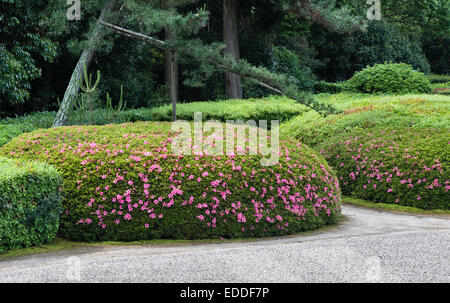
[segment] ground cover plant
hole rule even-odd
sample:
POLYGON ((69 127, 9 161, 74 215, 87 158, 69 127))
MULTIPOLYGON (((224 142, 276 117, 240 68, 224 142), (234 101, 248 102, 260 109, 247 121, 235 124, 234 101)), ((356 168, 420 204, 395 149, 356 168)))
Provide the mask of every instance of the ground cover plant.
POLYGON ((0 157, 0 229, 1 233, 0 242, 0 252, 25 247, 50 243, 56 234, 59 224, 59 218, 61 211, 61 197, 60 193, 61 179, 59 174, 55 169, 44 163, 28 162, 17 160, 13 160, 0 157))
POLYGON ((450 209, 448 194, 450 187, 449 172, 449 130, 440 128, 401 128, 375 127, 365 130, 357 129, 350 133, 338 136, 321 144, 317 147, 328 161, 336 170, 342 187, 343 193, 355 197, 377 202, 394 203, 426 209, 450 209))
POLYGON ((318 228, 327 224, 335 223, 340 212, 340 192, 337 180, 323 158, 307 146, 297 142, 280 142, 280 164, 266 167, 260 165, 262 155, 176 156, 169 151, 175 134, 171 132, 169 123, 140 122, 119 125, 62 127, 23 134, 3 146, 0 154, 15 158, 44 161, 54 166, 62 173, 64 193, 60 232, 67 239, 88 241, 115 240, 129 241, 160 238, 179 239, 255 237, 288 234, 318 228))

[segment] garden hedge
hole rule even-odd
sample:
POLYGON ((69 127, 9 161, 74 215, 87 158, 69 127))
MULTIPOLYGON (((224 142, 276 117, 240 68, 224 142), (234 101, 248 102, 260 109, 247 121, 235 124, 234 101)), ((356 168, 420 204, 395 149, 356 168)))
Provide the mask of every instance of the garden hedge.
POLYGON ((351 196, 376 202, 393 203, 427 209, 450 209, 450 202, 448 192, 450 188, 449 163, 449 130, 445 128, 391 128, 377 127, 363 130, 359 129, 352 132, 324 142, 317 147, 328 161, 335 169, 339 178, 343 193, 351 196))
POLYGON ((58 172, 46 163, 26 162, 19 160, 12 160, 0 157, 0 253, 12 249, 39 245, 49 243, 54 237, 58 229, 61 210, 61 200, 60 189, 62 180, 58 172))
POLYGON ((254 237, 289 234, 318 228, 327 224, 335 223, 340 213, 340 193, 338 181, 323 158, 308 147, 297 142, 280 142, 281 155, 278 165, 263 167, 260 163, 261 155, 187 156, 178 156, 171 153, 171 142, 176 134, 171 132, 169 123, 140 122, 119 125, 62 127, 23 134, 5 145, 0 153, 11 157, 44 161, 58 168, 62 172, 64 193, 60 232, 65 238, 84 241, 117 240, 129 241, 162 238, 171 239, 232 238, 254 237))
MULTIPOLYGON (((193 121, 195 112, 202 112, 204 120, 217 120, 223 122, 230 120, 241 120, 245 121, 252 120, 258 121, 259 120, 278 120, 282 123, 308 110, 306 106, 298 103, 294 100, 278 96, 272 96, 262 99, 231 100, 210 102, 193 102, 181 104, 177 104, 177 118, 182 120, 193 121)), ((152 116, 152 121, 172 121, 172 109, 170 105, 150 109, 147 114, 152 116)))

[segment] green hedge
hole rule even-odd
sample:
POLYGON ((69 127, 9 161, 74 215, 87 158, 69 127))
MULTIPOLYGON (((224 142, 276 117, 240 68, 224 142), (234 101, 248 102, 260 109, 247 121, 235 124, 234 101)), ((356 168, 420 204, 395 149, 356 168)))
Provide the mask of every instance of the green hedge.
POLYGON ((449 161, 449 130, 440 128, 391 128, 378 127, 374 128, 355 130, 351 133, 336 137, 319 145, 318 148, 327 160, 334 168, 338 175, 343 193, 351 196, 376 202, 393 203, 427 209, 450 209, 450 202, 448 192, 450 188, 449 161))
POLYGON ((368 67, 354 74, 345 84, 345 89, 349 90, 353 92, 368 93, 406 94, 409 93, 431 93, 431 85, 427 75, 415 70, 409 65, 402 63, 392 63, 390 64, 375 64, 374 66, 368 67))
POLYGON ((337 180, 322 157, 306 146, 295 142, 280 142, 282 154, 278 165, 265 167, 260 164, 261 155, 221 156, 176 156, 171 153, 171 141, 175 135, 170 132, 170 123, 139 122, 120 125, 63 127, 23 134, 5 145, 0 153, 12 157, 45 161, 55 166, 63 173, 63 214, 61 218, 61 234, 68 239, 88 241, 109 240, 121 240, 128 241, 159 238, 178 239, 255 237, 286 234, 315 229, 328 224, 335 223, 340 212, 340 192, 337 180))
POLYGON ((315 83, 314 89, 315 93, 329 93, 334 94, 342 92, 344 87, 344 83, 340 82, 339 83, 335 83, 323 81, 319 81, 315 83))
POLYGON ((30 162, 26 162, 18 160, 12 160, 0 157, 0 253, 12 249, 39 245, 49 243, 54 237, 58 229, 61 210, 61 200, 60 189, 62 180, 61 177, 55 169, 44 163, 30 162))
MULTIPOLYGON (((195 111, 203 113, 203 120, 217 120, 223 122, 230 120, 241 120, 245 121, 250 120, 279 120, 280 123, 288 120, 306 111, 307 107, 297 103, 293 100, 283 97, 277 97, 274 96, 263 99, 231 100, 212 102, 196 102, 180 104, 177 105, 177 119, 191 121, 193 120, 195 111)), ((153 109, 148 112, 153 118, 154 121, 172 121, 172 111, 171 106, 165 106, 153 109)))
POLYGON ((432 84, 441 83, 446 83, 450 82, 450 75, 441 75, 431 74, 430 76, 429 74, 429 79, 432 84))

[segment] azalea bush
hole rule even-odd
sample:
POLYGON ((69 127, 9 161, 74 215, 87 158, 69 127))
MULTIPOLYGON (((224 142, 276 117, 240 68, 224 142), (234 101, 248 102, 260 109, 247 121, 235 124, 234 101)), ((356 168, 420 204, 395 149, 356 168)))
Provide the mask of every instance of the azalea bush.
POLYGON ((13 160, 0 157, 0 253, 8 250, 50 243, 56 234, 59 224, 59 219, 61 211, 61 197, 60 193, 61 181, 61 177, 55 169, 44 163, 26 162, 19 160, 13 160))
POLYGON ((431 83, 426 75, 413 69, 410 65, 402 63, 393 63, 389 64, 375 64, 374 66, 368 67, 354 74, 345 84, 346 89, 354 92, 367 93, 380 93, 395 94, 418 93, 431 93, 431 83))
POLYGON ((122 240, 126 241, 163 238, 173 239, 228 238, 256 237, 288 234, 314 229, 336 222, 340 211, 340 193, 338 181, 323 158, 305 145, 297 142, 280 142, 280 159, 278 164, 271 166, 261 166, 262 154, 248 155, 176 155, 171 152, 171 143, 177 134, 171 131, 169 123, 138 122, 119 125, 62 127, 23 134, 2 147, 0 153, 9 157, 44 161, 59 169, 63 177, 63 210, 60 229, 61 235, 69 239, 88 241, 111 240, 122 240))
POLYGON ((426 209, 450 209, 449 191, 450 187, 449 164, 449 128, 414 128, 404 127, 399 129, 393 128, 376 127, 365 130, 356 130, 349 134, 342 135, 323 143, 318 146, 324 156, 337 172, 343 193, 355 197, 377 202, 394 203, 426 209))

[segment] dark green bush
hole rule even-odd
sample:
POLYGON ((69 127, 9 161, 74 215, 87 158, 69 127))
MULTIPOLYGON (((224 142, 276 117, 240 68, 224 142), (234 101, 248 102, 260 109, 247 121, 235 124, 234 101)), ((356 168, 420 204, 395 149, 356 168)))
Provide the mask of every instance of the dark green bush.
POLYGON ((374 66, 368 67, 354 74, 345 84, 346 89, 354 92, 367 93, 380 93, 395 94, 418 93, 431 93, 431 85, 427 77, 423 73, 413 70, 411 66, 403 63, 389 64, 375 64, 374 66))
POLYGON ((0 157, 0 252, 13 249, 50 243, 54 237, 58 229, 61 210, 61 197, 60 193, 61 181, 61 177, 55 169, 44 163, 30 162, 26 162, 18 160, 12 160, 0 157))
POLYGON ((357 129, 350 133, 332 138, 317 147, 337 172, 343 193, 355 197, 377 202, 394 203, 426 209, 450 209, 450 202, 448 192, 450 188, 449 163, 449 130, 445 128, 393 128, 377 127, 366 129, 357 129))
POLYGON ((12 157, 44 161, 56 167, 62 172, 64 193, 60 232, 67 239, 88 241, 109 240, 123 240, 127 241, 160 238, 178 239, 255 237, 287 234, 313 229, 336 222, 340 211, 340 196, 339 185, 324 159, 306 146, 296 142, 280 142, 281 153, 279 164, 272 166, 261 166, 261 154, 254 155, 182 156, 172 155, 171 142, 175 135, 171 132, 169 123, 140 122, 134 124, 66 127, 49 129, 21 135, 2 147, 0 153, 12 157))
POLYGON ((357 32, 350 35, 323 30, 314 34, 318 38, 322 31, 322 37, 316 41, 320 44, 317 47, 318 54, 315 58, 326 64, 316 69, 316 72, 321 79, 334 82, 347 80, 356 72, 361 70, 367 66, 389 62, 399 63, 403 62, 412 65, 415 70, 418 70, 426 74, 430 73, 430 66, 420 44, 401 32, 396 26, 385 21, 369 21, 367 31, 363 32, 357 32))

